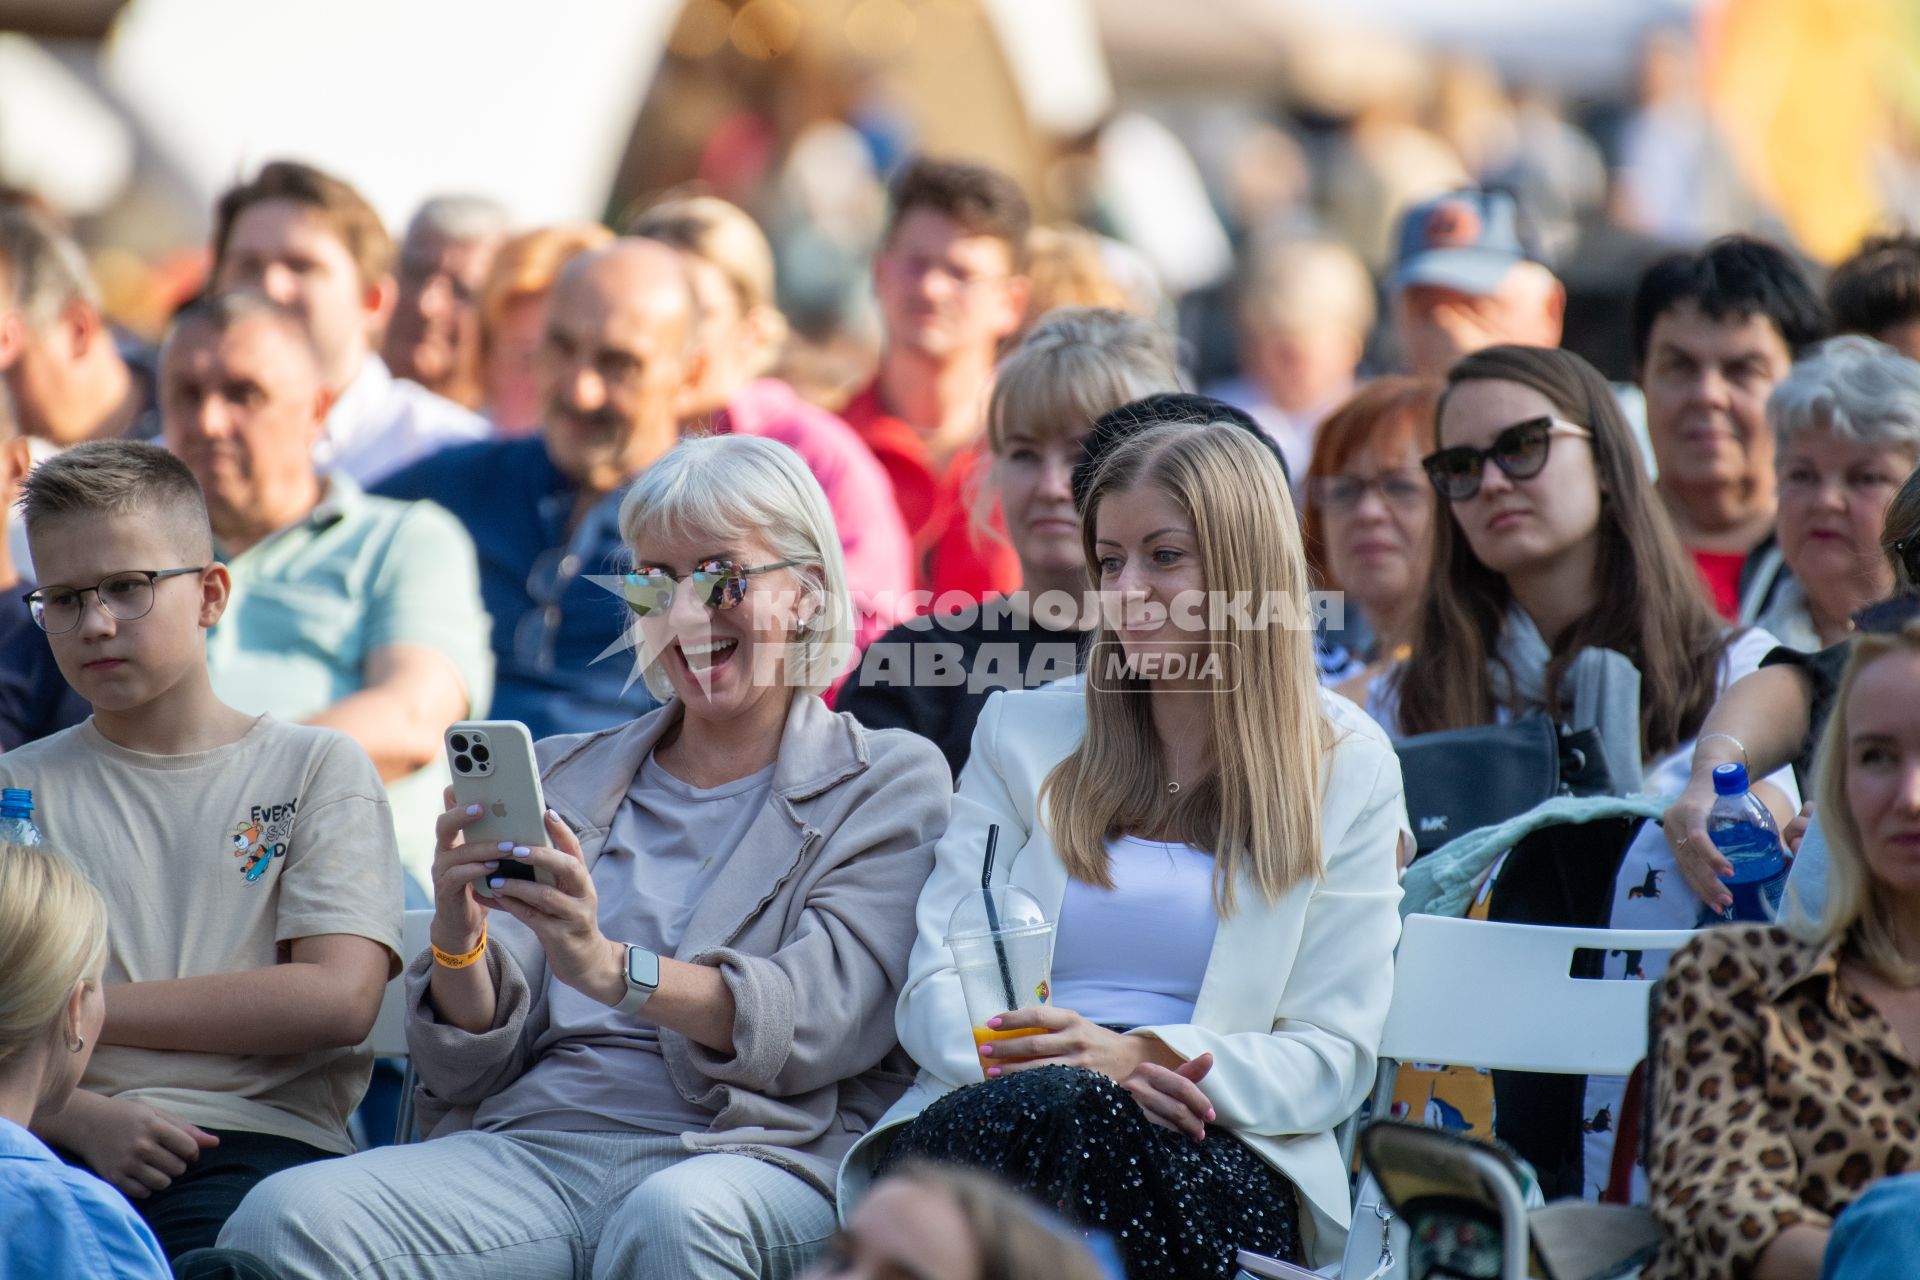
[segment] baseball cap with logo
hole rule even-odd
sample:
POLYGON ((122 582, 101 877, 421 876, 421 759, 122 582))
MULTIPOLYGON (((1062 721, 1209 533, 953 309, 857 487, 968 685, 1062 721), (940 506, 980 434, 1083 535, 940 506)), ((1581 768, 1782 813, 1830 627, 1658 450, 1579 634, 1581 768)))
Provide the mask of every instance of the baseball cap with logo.
POLYGON ((1460 189, 1411 207, 1400 222, 1395 265, 1388 284, 1393 293, 1415 285, 1439 286, 1480 297, 1496 292, 1516 262, 1541 259, 1539 251, 1523 229, 1517 203, 1510 193, 1498 190, 1460 189))

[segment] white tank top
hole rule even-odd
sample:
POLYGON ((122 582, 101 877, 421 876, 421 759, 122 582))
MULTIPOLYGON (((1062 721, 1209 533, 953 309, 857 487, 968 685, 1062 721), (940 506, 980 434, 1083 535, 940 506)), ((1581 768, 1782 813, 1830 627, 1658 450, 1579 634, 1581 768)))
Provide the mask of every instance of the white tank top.
POLYGON ((1190 1023, 1219 922, 1213 903, 1214 861, 1210 855, 1189 845, 1125 837, 1108 842, 1113 889, 1108 891, 1070 878, 1060 908, 1052 971, 1051 1004, 1076 1011, 1093 1022, 1131 1027, 1190 1023))

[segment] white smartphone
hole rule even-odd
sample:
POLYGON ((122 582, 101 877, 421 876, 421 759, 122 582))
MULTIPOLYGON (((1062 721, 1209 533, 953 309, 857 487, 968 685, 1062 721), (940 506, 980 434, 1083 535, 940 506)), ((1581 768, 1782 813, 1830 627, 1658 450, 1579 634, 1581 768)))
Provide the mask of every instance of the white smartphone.
MULTIPOLYGON (((460 721, 447 728, 445 742, 457 806, 482 805, 482 813, 465 830, 466 843, 494 846, 504 840, 527 846, 548 846, 549 839, 543 819, 545 804, 530 731, 518 721, 460 721)), ((551 874, 503 853, 495 875, 552 884, 551 874)), ((474 891, 483 896, 495 896, 485 879, 475 882, 474 891)))

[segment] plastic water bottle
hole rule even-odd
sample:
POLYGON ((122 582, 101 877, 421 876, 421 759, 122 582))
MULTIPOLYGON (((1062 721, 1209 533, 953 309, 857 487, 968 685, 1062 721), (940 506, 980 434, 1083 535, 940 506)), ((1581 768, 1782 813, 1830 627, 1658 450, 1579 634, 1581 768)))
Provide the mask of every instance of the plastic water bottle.
POLYGON ((44 844, 43 838, 32 818, 34 807, 32 791, 26 788, 0 788, 0 841, 26 846, 38 847, 44 844))
POLYGON ((1724 912, 1706 911, 1703 922, 1718 920, 1770 923, 1778 917, 1789 866, 1775 821, 1764 805, 1751 794, 1745 765, 1736 762, 1718 765, 1711 774, 1717 798, 1708 815, 1707 830, 1714 845, 1732 865, 1732 875, 1726 878, 1734 900, 1724 912))

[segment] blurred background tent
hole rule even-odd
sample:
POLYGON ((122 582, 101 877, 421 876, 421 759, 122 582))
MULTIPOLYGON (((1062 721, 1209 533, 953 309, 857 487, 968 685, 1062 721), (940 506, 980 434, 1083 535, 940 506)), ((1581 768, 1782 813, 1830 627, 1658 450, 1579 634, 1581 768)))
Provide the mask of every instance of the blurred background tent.
MULTIPOLYGON (((710 191, 743 205, 769 230, 779 252, 779 296, 806 340, 871 351, 864 270, 884 215, 884 178, 898 158, 917 148, 984 158, 1020 178, 1043 220, 1087 227, 1139 297, 1178 304, 1192 362, 1204 380, 1232 366, 1236 268, 1273 240, 1327 235, 1351 245, 1377 277, 1387 269, 1393 223, 1405 205, 1468 181, 1509 186, 1520 195, 1570 292, 1568 342, 1619 379, 1630 372, 1622 304, 1635 272, 1665 248, 1741 228, 1777 236, 1821 261, 1846 254, 1863 232, 1920 224, 1920 0, 1341 0, 795 0, 0 0, 0 184, 57 210, 89 248, 115 318, 149 335, 200 276, 214 195, 271 156, 304 158, 348 176, 398 230, 426 195, 455 190, 496 197, 524 224, 590 218, 614 224, 667 192, 710 191)), ((1373 367, 1393 362, 1376 333, 1373 367)))

